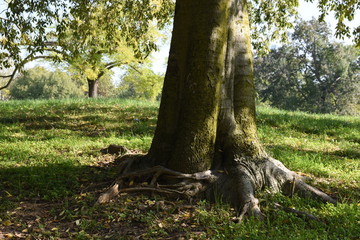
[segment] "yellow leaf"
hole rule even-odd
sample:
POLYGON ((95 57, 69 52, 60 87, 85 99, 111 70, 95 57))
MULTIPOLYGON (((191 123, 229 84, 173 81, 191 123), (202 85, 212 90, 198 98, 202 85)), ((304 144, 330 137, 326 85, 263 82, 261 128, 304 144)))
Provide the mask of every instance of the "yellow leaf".
POLYGON ((185 212, 183 215, 184 218, 187 219, 191 217, 191 213, 189 212, 185 212))
POLYGON ((9 226, 14 224, 9 220, 5 220, 7 221, 3 221, 2 224, 5 226, 9 226))
POLYGON ((131 182, 130 180, 129 186, 132 186, 134 183, 133 179, 131 182))
POLYGON ((3 235, 7 238, 12 238, 15 236, 11 233, 8 233, 3 235))

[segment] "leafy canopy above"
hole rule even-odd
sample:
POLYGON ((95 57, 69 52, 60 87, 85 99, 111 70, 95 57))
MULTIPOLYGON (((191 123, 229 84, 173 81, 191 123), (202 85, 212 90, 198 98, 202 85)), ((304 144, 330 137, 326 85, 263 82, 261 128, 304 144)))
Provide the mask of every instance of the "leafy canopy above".
MULTIPOLYGON (((174 10, 174 0, 6 0, 7 8, 0 14, 0 66, 4 69, 23 62, 22 53, 25 49, 32 56, 43 53, 54 39, 63 52, 68 52, 75 58, 86 52, 87 54, 92 53, 118 51, 119 45, 124 43, 133 49, 136 57, 143 57, 156 48, 154 41, 148 36, 149 29, 154 24, 160 28, 171 20, 174 10), (70 43, 69 34, 73 35, 70 43)), ((256 48, 265 48, 272 40, 286 38, 287 29, 293 27, 293 21, 297 14, 298 0, 277 0, 273 1, 257 0, 247 1, 250 7, 253 31, 253 43, 256 48)), ((321 13, 319 17, 323 19, 329 12, 333 11, 337 20, 336 33, 337 37, 350 36, 351 30, 345 23, 354 19, 355 11, 360 9, 360 2, 356 0, 319 0, 317 5, 321 13)), ((358 27, 352 32, 358 45, 360 41, 360 28, 358 27)), ((54 46, 53 51, 59 50, 54 46)), ((314 0, 305 0, 310 3, 314 0)))

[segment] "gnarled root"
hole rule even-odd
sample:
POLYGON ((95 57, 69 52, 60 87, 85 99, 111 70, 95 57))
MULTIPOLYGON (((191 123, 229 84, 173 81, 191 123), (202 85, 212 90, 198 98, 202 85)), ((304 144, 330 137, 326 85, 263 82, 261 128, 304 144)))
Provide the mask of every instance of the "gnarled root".
POLYGON ((108 202, 118 194, 122 192, 143 191, 147 191, 160 193, 174 195, 192 197, 197 195, 200 193, 205 191, 207 185, 216 181, 218 177, 218 173, 210 170, 192 174, 181 173, 161 166, 156 166, 154 167, 131 172, 123 171, 123 173, 107 191, 100 196, 97 202, 102 204, 108 202), (125 187, 124 183, 126 179, 131 181, 131 186, 125 187), (139 185, 133 185, 133 179, 137 178, 139 185), (170 184, 166 182, 175 182, 170 184))
MULTIPOLYGON (((225 202, 229 203, 236 208, 239 214, 238 220, 240 221, 247 215, 262 218, 263 216, 260 210, 259 201, 255 196, 255 191, 261 189, 267 188, 272 192, 282 192, 287 195, 291 196, 296 192, 302 197, 311 197, 325 202, 336 203, 334 199, 317 189, 306 184, 299 175, 289 170, 280 162, 272 158, 252 159, 254 158, 243 158, 235 159, 231 167, 228 167, 224 170, 211 170, 190 174, 181 173, 161 166, 147 167, 142 161, 146 158, 140 157, 135 158, 127 158, 119 165, 121 174, 111 187, 103 194, 98 198, 98 203, 104 203, 108 202, 119 193, 124 192, 155 192, 160 194, 190 197, 200 196, 205 197, 211 200, 216 200, 220 198, 225 202), (139 170, 138 166, 144 167, 139 170)), ((310 214, 303 213, 301 214, 311 216, 310 214)))
POLYGON ((300 176, 286 168, 282 163, 275 159, 266 157, 267 158, 257 159, 246 158, 236 159, 228 171, 230 173, 221 175, 218 179, 207 192, 207 197, 214 200, 220 196, 224 201, 229 203, 236 208, 239 214, 239 221, 241 221, 245 215, 254 216, 261 219, 264 215, 261 213, 258 200, 255 196, 255 190, 269 189, 272 193, 281 192, 289 196, 291 196, 295 193, 302 197, 308 197, 322 201, 335 204, 336 200, 319 190, 310 186, 303 181, 300 176))

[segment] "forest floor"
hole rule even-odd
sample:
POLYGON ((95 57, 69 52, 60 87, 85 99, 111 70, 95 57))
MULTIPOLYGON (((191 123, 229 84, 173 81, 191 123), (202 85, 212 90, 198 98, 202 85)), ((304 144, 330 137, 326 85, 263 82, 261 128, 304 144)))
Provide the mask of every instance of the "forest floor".
POLYGON ((115 155, 103 154, 99 151, 111 144, 121 145, 138 153, 145 153, 150 145, 156 123, 158 103, 113 99, 96 99, 98 100, 18 101, 0 102, 0 238, 27 239, 360 239, 360 117, 310 114, 299 112, 290 112, 262 106, 258 107, 258 126, 260 136, 268 152, 275 158, 280 160, 289 168, 309 178, 310 183, 340 201, 336 206, 294 196, 291 198, 259 192, 260 206, 266 217, 261 221, 250 218, 238 224, 235 210, 220 200, 214 203, 193 199, 169 199, 157 195, 121 194, 108 204, 95 205, 97 198, 117 178, 115 155), (321 221, 313 221, 275 208, 274 203, 315 215, 321 221))

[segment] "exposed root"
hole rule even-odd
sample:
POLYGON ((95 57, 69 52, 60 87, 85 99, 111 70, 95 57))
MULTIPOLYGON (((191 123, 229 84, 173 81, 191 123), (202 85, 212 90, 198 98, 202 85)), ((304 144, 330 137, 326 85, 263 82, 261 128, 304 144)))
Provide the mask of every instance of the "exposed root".
MULTIPOLYGON (((109 202, 115 196, 122 192, 140 192, 147 191, 180 196, 193 197, 206 190, 206 185, 210 184, 217 180, 218 176, 216 172, 210 170, 192 174, 188 174, 182 173, 160 166, 150 168, 131 172, 124 171, 128 168, 122 166, 124 170, 122 175, 116 180, 112 187, 100 196, 97 202, 101 204, 109 202), (149 186, 131 186, 118 189, 126 179, 136 179, 134 178, 140 179, 139 184, 145 184, 149 186), (160 182, 166 182, 171 179, 176 180, 176 184, 159 184, 159 177, 163 178, 160 182)), ((132 164, 131 160, 129 163, 132 164)))
POLYGON ((119 188, 118 190, 119 185, 118 184, 114 184, 113 186, 109 188, 109 190, 102 194, 101 195, 98 199, 97 202, 98 204, 102 204, 107 203, 114 197, 119 194, 119 188))
MULTIPOLYGON (((237 209, 239 215, 237 220, 241 222, 245 216, 253 216, 259 218, 265 217, 261 212, 258 199, 254 195, 256 190, 266 188, 271 190, 271 192, 282 192, 290 197, 297 193, 302 197, 309 197, 332 203, 337 203, 334 199, 317 189, 308 185, 295 173, 289 170, 280 162, 272 158, 254 159, 247 158, 236 159, 231 167, 227 167, 226 171, 211 170, 190 174, 178 172, 161 166, 147 167, 143 156, 138 156, 134 157, 123 157, 123 161, 118 165, 121 174, 110 188, 100 196, 97 202, 101 204, 108 202, 118 194, 124 192, 143 192, 158 193, 172 196, 189 198, 193 197, 202 196, 215 201, 220 198, 225 202, 229 203, 237 209)), ((275 208, 280 208, 288 212, 303 216, 308 219, 320 221, 318 218, 307 213, 288 208, 283 207, 277 204, 275 208)))
POLYGON ((293 208, 285 207, 277 203, 274 203, 274 207, 277 209, 280 209, 286 212, 295 214, 300 217, 305 218, 307 220, 311 220, 316 221, 320 223, 323 223, 319 218, 313 215, 306 212, 297 210, 293 208))
POLYGON ((295 191, 302 197, 308 197, 316 199, 324 202, 328 202, 334 204, 338 203, 337 202, 337 201, 328 195, 321 191, 307 184, 301 180, 296 180, 295 183, 295 191))
POLYGON ((264 218, 264 214, 261 212, 258 199, 255 198, 245 203, 240 212, 238 218, 238 222, 241 222, 246 214, 247 215, 253 216, 259 219, 263 219, 264 218))

